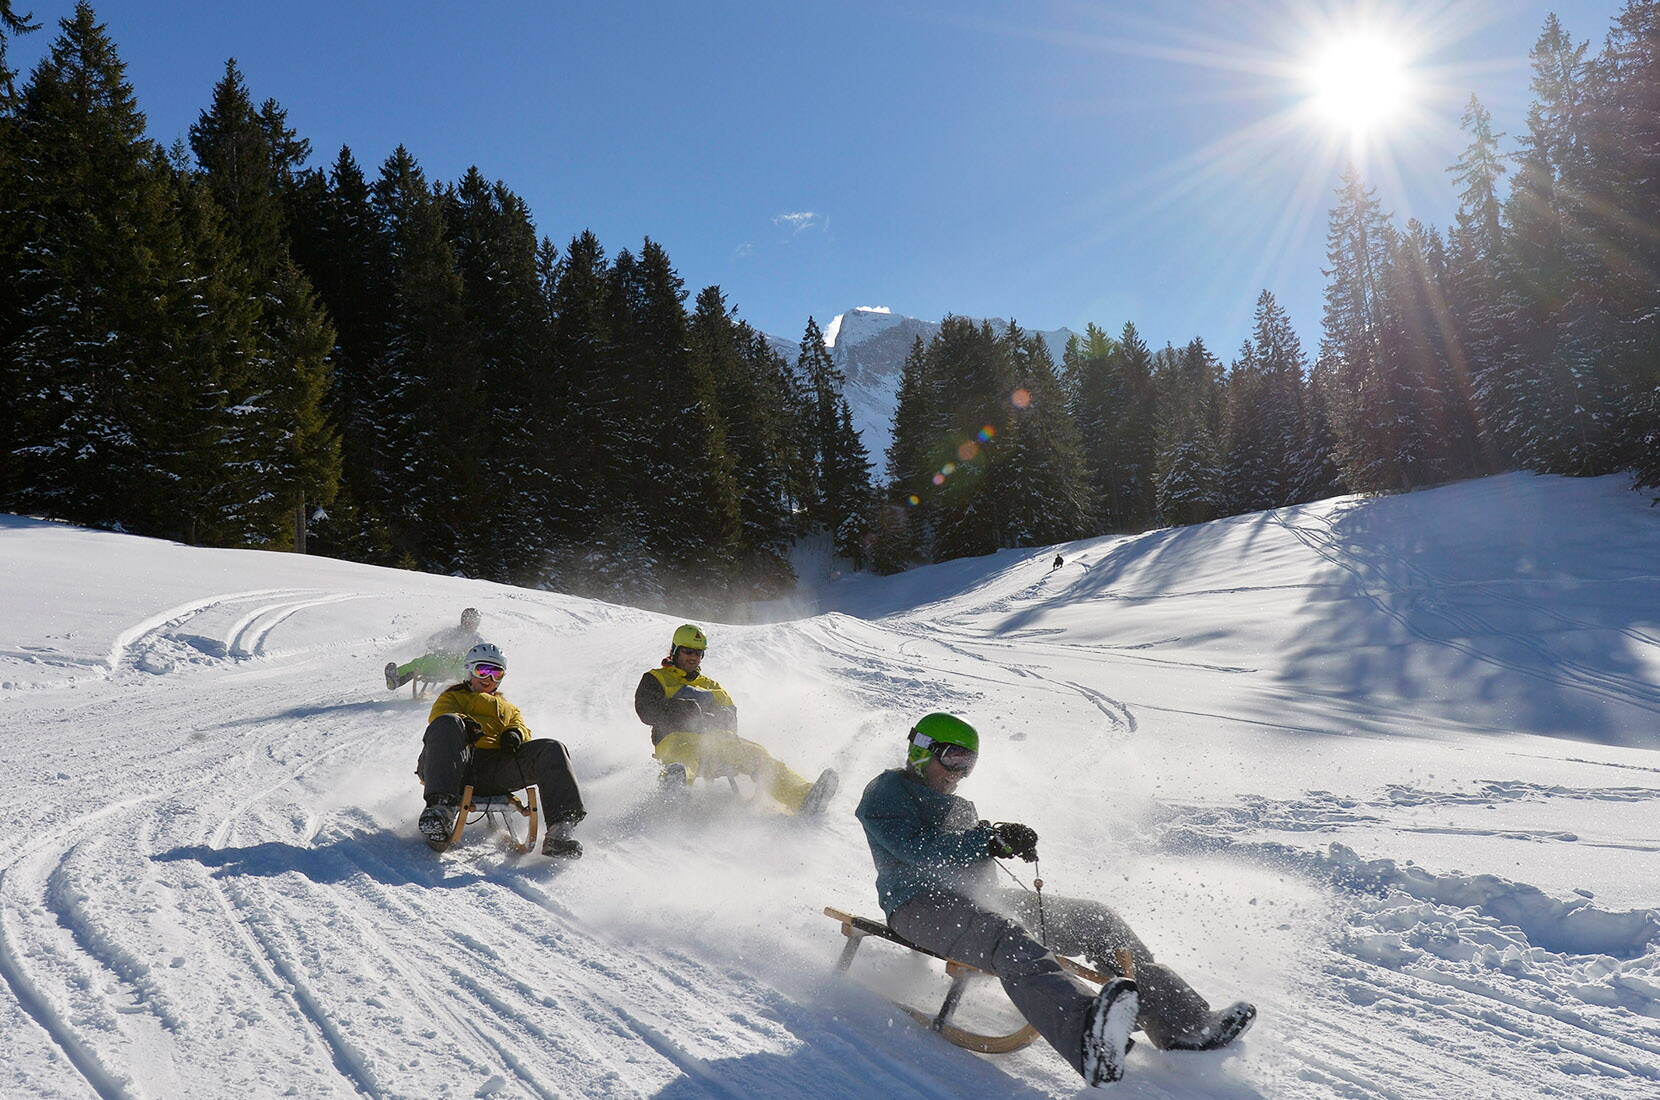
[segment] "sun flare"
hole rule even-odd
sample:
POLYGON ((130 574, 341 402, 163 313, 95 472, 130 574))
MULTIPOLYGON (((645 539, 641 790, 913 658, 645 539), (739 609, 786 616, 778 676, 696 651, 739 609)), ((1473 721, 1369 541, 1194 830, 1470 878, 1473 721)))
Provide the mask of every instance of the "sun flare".
POLYGON ((1411 97, 1411 81, 1402 51, 1386 38, 1372 34, 1355 34, 1329 43, 1311 60, 1307 75, 1310 105, 1328 124, 1358 132, 1372 131, 1400 115, 1411 97))

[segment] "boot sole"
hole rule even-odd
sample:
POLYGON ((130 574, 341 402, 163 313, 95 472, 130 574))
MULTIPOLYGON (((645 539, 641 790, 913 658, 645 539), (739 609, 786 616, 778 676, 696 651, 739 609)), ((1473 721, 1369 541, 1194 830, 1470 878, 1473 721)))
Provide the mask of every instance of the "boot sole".
POLYGON ((1092 1046, 1099 1052, 1100 1057, 1087 1079, 1092 1086, 1109 1084, 1121 1080, 1125 1071, 1125 1059, 1139 1012, 1139 994, 1133 980, 1115 979, 1103 991, 1108 997, 1106 1011, 1097 1011, 1091 1023, 1092 1046))

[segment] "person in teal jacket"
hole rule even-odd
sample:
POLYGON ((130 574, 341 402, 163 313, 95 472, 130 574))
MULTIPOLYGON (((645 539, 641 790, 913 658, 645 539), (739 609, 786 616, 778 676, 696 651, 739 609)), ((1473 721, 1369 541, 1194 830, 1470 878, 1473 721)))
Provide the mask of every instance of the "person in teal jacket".
POLYGON ((996 858, 1037 859, 1037 833, 1024 823, 981 820, 974 804, 954 792, 978 762, 979 735, 970 724, 950 714, 935 713, 921 718, 909 732, 906 765, 880 773, 867 786, 855 812, 864 829, 876 868, 879 899, 890 927, 908 942, 996 974, 1021 1014, 1092 1084, 1107 1084, 1121 1076, 1129 1030, 1115 1036, 1106 1022, 1111 1001, 1130 1004, 1129 1018, 1159 1049, 1212 1050, 1234 1041, 1254 1019, 1255 1007, 1241 1001, 1217 1013, 1181 976, 1159 962, 1117 913, 1099 902, 1045 895, 1041 922, 1032 893, 998 886, 996 858), (1118 951, 1129 952, 1135 981, 1112 981, 1095 997, 1060 967, 1054 954, 1082 955, 1100 972, 1119 975, 1118 951), (1047 944, 1030 930, 1040 924, 1047 944))

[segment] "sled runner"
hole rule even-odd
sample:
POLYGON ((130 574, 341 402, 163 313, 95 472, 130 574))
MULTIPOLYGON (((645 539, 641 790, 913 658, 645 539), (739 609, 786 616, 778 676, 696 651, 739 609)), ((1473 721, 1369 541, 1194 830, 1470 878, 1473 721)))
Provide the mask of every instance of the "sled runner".
POLYGON ((536 787, 525 788, 525 802, 513 793, 488 796, 474 796, 474 786, 469 784, 464 787, 453 830, 448 843, 450 847, 459 842, 465 826, 482 821, 500 828, 511 838, 514 850, 522 854, 531 851, 537 838, 539 821, 536 787), (519 843, 509 812, 515 812, 529 819, 526 839, 519 843))
MULTIPOLYGON (((1027 1046, 1038 1036, 1037 1030, 1028 1024, 1009 1034, 988 1035, 966 1030, 951 1023, 968 981, 972 977, 993 977, 989 973, 969 964, 951 959, 911 943, 898 935, 884 923, 826 907, 822 912, 841 923, 842 933, 847 939, 836 966, 838 973, 847 971, 864 937, 874 936, 905 948, 943 961, 951 984, 939 1009, 933 1014, 896 1001, 897 1006, 918 1022, 957 1046, 980 1053, 991 1054, 1013 1053, 1027 1046)), ((1073 960, 1056 956, 1063 969, 1088 982, 1103 986, 1117 976, 1103 974, 1073 960)), ((1133 968, 1127 952, 1120 952, 1117 961, 1127 977, 1133 977, 1133 968)))

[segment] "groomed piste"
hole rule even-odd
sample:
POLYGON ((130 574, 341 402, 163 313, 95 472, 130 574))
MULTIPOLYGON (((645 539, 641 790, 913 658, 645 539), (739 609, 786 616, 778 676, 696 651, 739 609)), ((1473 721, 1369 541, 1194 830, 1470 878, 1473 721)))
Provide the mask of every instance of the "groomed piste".
MULTIPOLYGON (((1041 1043, 995 1059, 958 1050, 916 1025, 889 998, 936 1004, 945 984, 937 964, 872 941, 845 977, 832 974, 842 939, 823 907, 877 916, 870 857, 852 809, 867 779, 898 762, 909 722, 934 709, 968 716, 984 737, 979 765, 960 790, 991 817, 1025 821, 1038 830, 1047 889, 1105 900, 1216 1003, 1249 998, 1261 1016, 1239 1045, 1214 1054, 1158 1052, 1138 1042, 1112 1095, 1132 1098, 1660 1096, 1660 511, 1621 478, 1574 480, 1515 474, 1393 497, 1343 498, 1195 526, 963 559, 898 575, 808 583, 816 614, 758 625, 710 624, 705 669, 736 697, 742 730, 806 773, 834 766, 843 786, 823 819, 791 819, 720 784, 699 784, 687 807, 665 814, 632 690, 680 619, 544 592, 282 554, 201 549, 19 517, 0 518, 0 759, 11 789, 0 816, 0 1095, 39 1097, 1029 1097, 1079 1094, 1078 1076, 1041 1043), (382 668, 467 607, 480 608, 483 633, 512 659, 504 689, 537 731, 568 744, 589 810, 577 863, 520 855, 484 831, 440 856, 419 839, 415 762, 428 704, 386 689, 382 668)), ((1014 1031, 1007 1002, 989 988, 964 1001, 963 1021, 989 1033, 1014 1031)))

